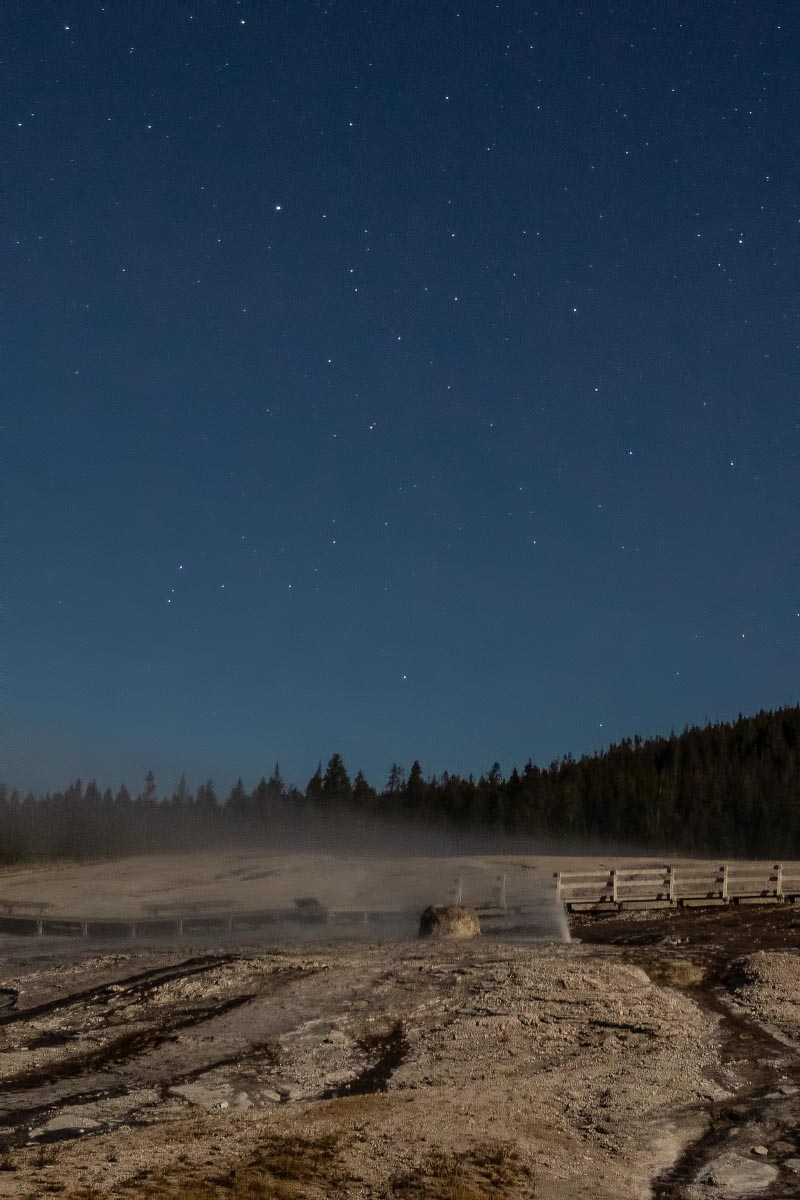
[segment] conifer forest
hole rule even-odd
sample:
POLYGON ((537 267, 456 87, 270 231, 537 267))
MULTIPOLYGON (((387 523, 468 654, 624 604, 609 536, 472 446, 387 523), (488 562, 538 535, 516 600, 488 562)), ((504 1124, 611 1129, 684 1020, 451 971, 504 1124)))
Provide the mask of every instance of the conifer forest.
POLYGON ((226 795, 209 779, 191 790, 183 777, 175 789, 164 795, 150 771, 139 788, 103 788, 94 780, 72 782, 61 791, 38 796, 0 789, 0 863, 9 864, 48 860, 111 857, 258 839, 260 845, 279 844, 285 822, 347 814, 371 830, 380 826, 381 818, 400 818, 445 830, 479 830, 520 837, 605 842, 668 853, 800 858, 800 705, 694 728, 666 737, 626 739, 600 752, 575 759, 569 755, 544 767, 529 762, 505 776, 497 762, 478 778, 447 773, 430 778, 416 760, 408 769, 395 763, 382 787, 376 788, 359 769, 352 776, 340 755, 334 753, 301 788, 285 783, 278 765, 249 791, 240 778, 226 795))

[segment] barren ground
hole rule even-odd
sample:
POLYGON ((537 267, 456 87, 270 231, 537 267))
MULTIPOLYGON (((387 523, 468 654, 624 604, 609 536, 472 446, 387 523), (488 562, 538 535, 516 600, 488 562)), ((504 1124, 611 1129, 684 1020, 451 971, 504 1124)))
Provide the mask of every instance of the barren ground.
MULTIPOLYGON (((798 1197, 800 1187, 800 911, 785 906, 575 919, 572 943, 484 938, 462 943, 421 943, 408 936, 377 941, 373 930, 324 942, 312 927, 302 941, 184 939, 141 944, 1 936, 0 1055, 0 1197, 173 1197, 296 1200, 330 1196, 449 1200, 536 1196, 546 1198, 798 1197)), ((135 913, 145 899, 210 895, 254 906, 312 893, 334 904, 443 900, 455 874, 478 900, 500 870, 507 874, 511 900, 558 866, 549 860, 493 859, 335 864, 330 860, 223 854, 0 874, 0 894, 49 899, 71 914, 135 913)))

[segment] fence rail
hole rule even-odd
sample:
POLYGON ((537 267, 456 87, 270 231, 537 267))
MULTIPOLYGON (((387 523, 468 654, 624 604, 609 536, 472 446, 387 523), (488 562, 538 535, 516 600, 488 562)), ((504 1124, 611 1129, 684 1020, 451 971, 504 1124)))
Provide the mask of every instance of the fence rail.
POLYGON ((599 911, 636 906, 698 906, 706 904, 793 902, 800 898, 800 867, 785 871, 781 863, 762 869, 736 864, 722 864, 717 867, 688 864, 668 865, 662 867, 642 868, 612 868, 607 870, 556 872, 554 878, 557 899, 570 911, 599 911))
POLYGON ((16 912, 32 912, 41 914, 53 909, 54 905, 50 902, 34 900, 20 899, 8 899, 0 898, 0 908, 7 914, 13 914, 16 912))

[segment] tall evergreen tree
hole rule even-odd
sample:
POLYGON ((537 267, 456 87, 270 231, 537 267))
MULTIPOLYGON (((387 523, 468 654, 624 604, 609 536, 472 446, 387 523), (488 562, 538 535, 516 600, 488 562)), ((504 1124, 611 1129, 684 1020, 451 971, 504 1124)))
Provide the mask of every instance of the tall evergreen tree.
POLYGON ((390 797, 395 797, 400 796, 404 789, 405 785, 405 772, 402 766, 395 762, 392 765, 386 785, 385 794, 390 797))
POLYGON ((324 799, 329 802, 346 803, 352 799, 353 789, 343 759, 338 753, 334 753, 329 760, 322 782, 322 791, 324 799))
POLYGON ((285 784, 281 774, 279 762, 276 762, 274 769, 267 783, 267 794, 269 803, 274 804, 284 799, 286 791, 285 784))
POLYGON ((410 813, 416 813, 425 809, 428 796, 428 789, 424 779, 419 761, 415 760, 412 765, 403 790, 406 810, 410 813))
POLYGON ((377 793, 373 787, 369 784, 363 772, 359 770, 355 777, 353 788, 353 801, 357 808, 362 809, 370 809, 374 807, 377 800, 377 793))
POLYGON ((305 797, 310 803, 317 804, 321 803, 323 796, 323 779, 321 763, 320 763, 306 786, 305 797))
POLYGON ((244 786, 243 781, 240 776, 225 802, 225 806, 233 818, 243 822, 250 818, 251 798, 244 786))

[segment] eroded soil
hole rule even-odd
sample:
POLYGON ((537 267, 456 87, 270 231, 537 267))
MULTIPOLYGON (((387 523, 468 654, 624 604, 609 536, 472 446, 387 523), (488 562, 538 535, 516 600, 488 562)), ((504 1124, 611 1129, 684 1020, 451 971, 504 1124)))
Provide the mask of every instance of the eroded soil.
POLYGON ((800 911, 790 907, 630 916, 573 922, 573 944, 481 939, 463 943, 373 942, 225 947, 190 942, 130 948, 5 940, 0 1001, 0 1196, 212 1198, 388 1197, 478 1200, 483 1197, 674 1198, 800 1195, 800 911))

